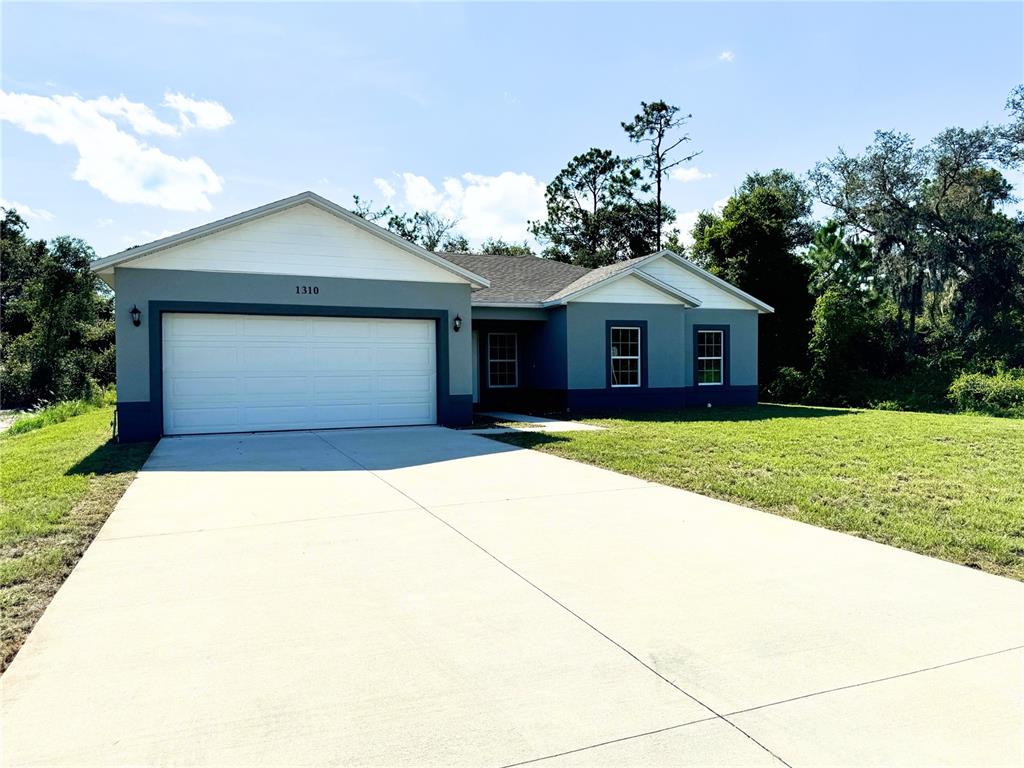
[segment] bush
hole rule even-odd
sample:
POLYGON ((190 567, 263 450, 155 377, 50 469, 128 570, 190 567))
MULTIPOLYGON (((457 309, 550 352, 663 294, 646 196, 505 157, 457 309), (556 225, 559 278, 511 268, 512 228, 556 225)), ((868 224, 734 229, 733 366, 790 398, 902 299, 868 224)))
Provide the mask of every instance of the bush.
POLYGON ((949 388, 948 396, 959 411, 972 411, 998 416, 1024 418, 1024 369, 999 369, 994 374, 974 373, 963 373, 956 377, 949 388))
POLYGON ((806 399, 808 388, 807 378, 804 373, 792 367, 784 366, 778 370, 777 375, 765 389, 764 394, 764 399, 769 402, 784 403, 801 403, 806 399))
POLYGON ((103 391, 93 383, 91 393, 87 398, 60 402, 43 408, 37 411, 25 414, 14 421, 8 431, 12 435, 20 434, 63 422, 71 418, 103 406, 111 404, 117 399, 113 387, 103 391))

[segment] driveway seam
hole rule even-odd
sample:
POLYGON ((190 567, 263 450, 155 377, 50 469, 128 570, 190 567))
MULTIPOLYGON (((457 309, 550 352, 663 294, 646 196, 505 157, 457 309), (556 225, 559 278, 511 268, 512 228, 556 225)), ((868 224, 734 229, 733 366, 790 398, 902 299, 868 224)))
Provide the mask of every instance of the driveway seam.
POLYGON ((696 724, 717 721, 718 717, 713 716, 669 726, 662 728, 591 744, 578 748, 504 765, 499 768, 513 768, 559 757, 630 740, 658 734, 696 724))
POLYGON ((743 714, 792 702, 871 685, 929 672, 1003 654, 1024 650, 1024 645, 1016 646, 922 668, 879 678, 809 693, 726 713, 725 717, 743 714))
POLYGON ((749 739, 774 758, 789 768, 793 768, 789 763, 746 731, 663 675, 632 652, 506 563, 436 513, 356 459, 322 437, 318 435, 323 442, 384 482, 410 500, 428 514, 443 524, 513 574, 629 656, 660 679, 749 739))

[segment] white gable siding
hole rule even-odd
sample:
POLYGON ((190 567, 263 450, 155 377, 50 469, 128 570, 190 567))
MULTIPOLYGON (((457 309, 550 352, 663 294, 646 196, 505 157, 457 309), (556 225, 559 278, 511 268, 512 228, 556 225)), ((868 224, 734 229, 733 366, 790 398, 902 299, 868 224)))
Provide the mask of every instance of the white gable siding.
POLYGON ((684 268, 661 256, 642 266, 640 270, 665 283, 699 300, 701 309, 751 309, 752 305, 684 268))
POLYGON ((304 204, 128 262, 122 268, 234 272, 440 283, 464 283, 468 281, 374 236, 312 205, 304 204))
POLYGON ((637 277, 631 275, 609 283, 570 301, 600 303, 672 304, 682 303, 664 292, 653 287, 637 277))

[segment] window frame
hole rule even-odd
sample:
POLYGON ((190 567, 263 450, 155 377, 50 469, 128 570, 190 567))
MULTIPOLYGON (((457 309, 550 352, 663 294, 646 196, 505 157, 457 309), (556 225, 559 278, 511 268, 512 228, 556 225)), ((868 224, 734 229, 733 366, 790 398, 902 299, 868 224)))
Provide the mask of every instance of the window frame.
POLYGON ((608 388, 617 389, 637 389, 646 387, 645 365, 646 361, 646 321, 607 321, 606 328, 607 384, 608 388), (624 330, 637 331, 637 355, 613 355, 613 344, 612 335, 615 330, 624 330), (625 384, 614 384, 613 369, 613 363, 615 359, 637 360, 637 383, 625 384))
POLYGON ((509 389, 518 388, 518 333, 515 331, 494 331, 487 333, 487 385, 489 389, 509 389), (491 338, 495 336, 511 336, 513 340, 513 358, 492 358, 491 338), (510 384, 496 384, 492 383, 492 362, 513 363, 514 383, 510 384))
POLYGON ((730 327, 726 325, 694 325, 693 330, 693 379, 695 387, 720 387, 729 385, 729 335, 730 327), (719 333, 721 340, 721 355, 700 355, 700 341, 702 333, 719 333), (720 360, 720 380, 716 382, 701 382, 699 368, 701 360, 720 360))

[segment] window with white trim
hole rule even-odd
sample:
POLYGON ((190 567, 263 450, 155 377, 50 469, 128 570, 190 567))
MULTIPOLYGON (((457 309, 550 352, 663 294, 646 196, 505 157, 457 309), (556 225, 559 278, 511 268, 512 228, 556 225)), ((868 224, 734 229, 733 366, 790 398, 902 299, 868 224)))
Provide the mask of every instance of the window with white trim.
POLYGON ((610 371, 612 387, 641 387, 641 329, 637 327, 622 327, 612 326, 610 330, 610 371))
POLYGON ((696 382, 698 386, 705 386, 722 385, 724 381, 724 330, 697 330, 696 382))
POLYGON ((514 388, 518 385, 517 368, 517 333, 488 333, 488 386, 492 388, 514 388))

